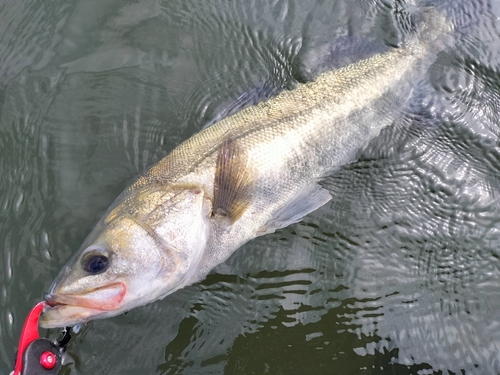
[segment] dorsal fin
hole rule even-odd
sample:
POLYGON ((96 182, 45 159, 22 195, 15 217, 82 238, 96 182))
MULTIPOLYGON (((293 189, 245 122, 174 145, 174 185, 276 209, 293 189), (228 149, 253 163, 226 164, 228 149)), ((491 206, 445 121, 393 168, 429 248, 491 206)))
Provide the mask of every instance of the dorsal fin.
POLYGON ((331 40, 321 41, 317 37, 307 38, 302 46, 300 51, 295 58, 293 76, 300 82, 309 82, 315 80, 318 75, 328 70, 335 70, 379 53, 383 53, 387 51, 388 47, 382 44, 366 38, 355 36, 344 36, 331 40))
POLYGON ((203 129, 208 127, 217 122, 243 109, 251 106, 275 96, 279 94, 283 89, 279 87, 276 87, 269 83, 266 83, 247 90, 242 93, 235 99, 222 100, 214 102, 206 109, 205 114, 206 123, 203 127, 203 129))

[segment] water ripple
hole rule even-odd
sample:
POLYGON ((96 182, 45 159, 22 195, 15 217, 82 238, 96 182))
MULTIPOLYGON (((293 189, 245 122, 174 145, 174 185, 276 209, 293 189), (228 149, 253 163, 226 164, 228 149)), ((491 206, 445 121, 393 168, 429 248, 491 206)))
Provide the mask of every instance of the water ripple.
MULTIPOLYGON (((324 184, 334 195, 331 202, 298 224, 248 243, 203 282, 179 291, 165 299, 112 319, 90 323, 76 335, 65 357, 64 373, 331 373, 431 373, 435 371, 475 374, 498 372, 500 263, 498 111, 500 107, 497 68, 499 64, 497 5, 481 0, 469 4, 443 2, 442 6, 458 26, 456 47, 441 54, 429 72, 429 80, 419 83, 401 117, 358 155, 358 161, 335 172, 324 184), (479 26, 466 27, 469 20, 485 16, 479 26)), ((331 40, 372 39, 387 45, 398 45, 410 31, 408 19, 400 26, 392 16, 400 1, 304 2, 287 0, 213 2, 144 0, 133 2, 73 1, 65 5, 5 2, 0 10, 0 74, 0 194, 1 284, 0 354, 5 372, 23 320, 30 306, 39 300, 63 262, 74 252, 97 219, 129 181, 199 129, 238 108, 234 101, 264 96, 287 88, 331 64, 331 40)))

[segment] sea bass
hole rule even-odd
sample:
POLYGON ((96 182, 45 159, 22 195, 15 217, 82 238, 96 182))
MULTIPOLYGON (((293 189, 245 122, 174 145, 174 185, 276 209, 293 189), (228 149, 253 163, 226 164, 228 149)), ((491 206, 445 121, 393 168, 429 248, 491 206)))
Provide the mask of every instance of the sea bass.
POLYGON ((48 328, 72 325, 93 319, 110 317, 164 297, 183 287, 202 280, 215 266, 223 262, 243 244, 254 238, 295 223, 330 200, 332 195, 318 184, 326 176, 355 158, 357 152, 395 120, 409 97, 413 86, 427 71, 445 45, 444 40, 450 29, 444 17, 435 8, 424 9, 419 32, 405 45, 320 75, 312 82, 298 85, 295 89, 282 92, 272 99, 244 109, 204 129, 181 144, 122 193, 92 231, 79 250, 57 276, 46 299, 51 306, 41 317, 41 326, 48 328))

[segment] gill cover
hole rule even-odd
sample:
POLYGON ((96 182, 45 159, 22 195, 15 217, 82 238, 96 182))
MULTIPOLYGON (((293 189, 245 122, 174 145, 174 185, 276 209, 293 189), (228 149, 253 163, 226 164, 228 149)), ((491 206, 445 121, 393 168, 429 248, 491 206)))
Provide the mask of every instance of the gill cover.
POLYGON ((60 272, 45 298, 53 307, 44 313, 41 318, 41 326, 48 328, 75 324, 92 319, 114 316, 130 309, 159 299, 188 284, 197 271, 204 254, 210 230, 208 215, 211 210, 211 206, 202 189, 191 186, 150 186, 138 190, 126 191, 93 230, 80 249, 60 272))

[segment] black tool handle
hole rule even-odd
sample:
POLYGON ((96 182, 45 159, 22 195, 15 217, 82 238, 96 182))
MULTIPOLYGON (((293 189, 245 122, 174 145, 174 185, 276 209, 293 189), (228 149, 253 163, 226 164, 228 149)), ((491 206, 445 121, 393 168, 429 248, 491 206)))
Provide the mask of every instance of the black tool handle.
POLYGON ((61 355, 61 348, 59 347, 53 342, 45 338, 38 338, 29 345, 25 351, 23 359, 24 360, 22 375, 57 375, 61 367, 62 356, 61 355), (48 362, 51 366, 47 366, 47 361, 45 361, 45 368, 42 363, 44 358, 49 358, 48 362), (53 368, 46 368, 52 366, 53 362, 53 368))

